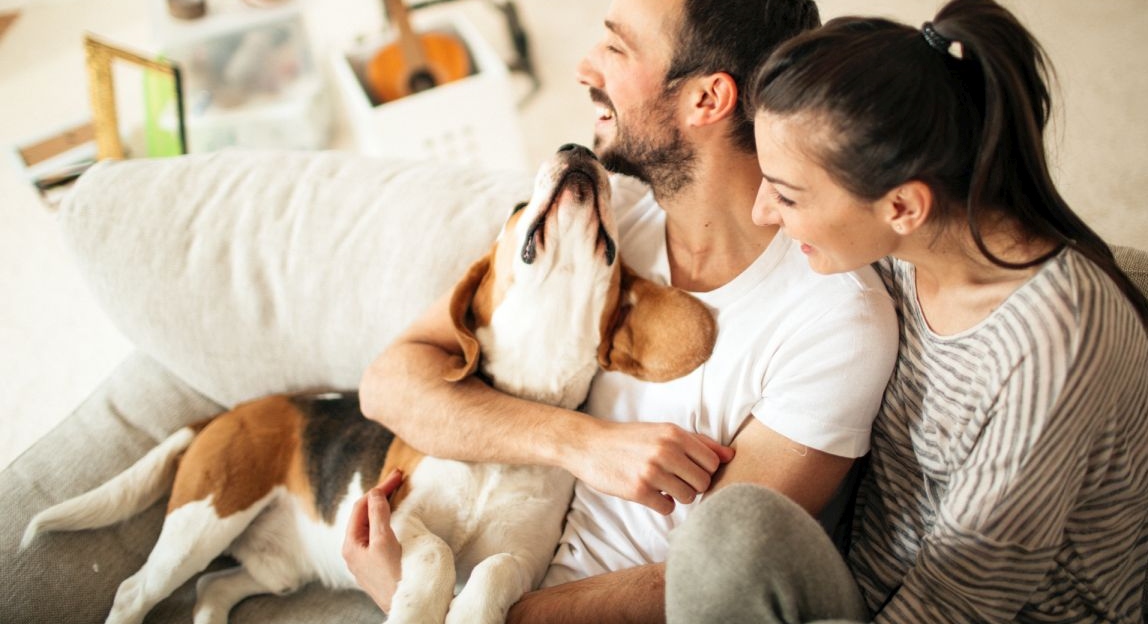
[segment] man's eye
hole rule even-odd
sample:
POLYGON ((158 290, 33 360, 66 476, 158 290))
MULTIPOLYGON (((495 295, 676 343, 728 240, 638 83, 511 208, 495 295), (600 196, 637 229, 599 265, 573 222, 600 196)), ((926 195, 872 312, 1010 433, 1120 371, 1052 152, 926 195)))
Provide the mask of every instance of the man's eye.
POLYGON ((511 213, 512 215, 520 211, 525 208, 528 204, 530 202, 519 202, 514 208, 511 213))

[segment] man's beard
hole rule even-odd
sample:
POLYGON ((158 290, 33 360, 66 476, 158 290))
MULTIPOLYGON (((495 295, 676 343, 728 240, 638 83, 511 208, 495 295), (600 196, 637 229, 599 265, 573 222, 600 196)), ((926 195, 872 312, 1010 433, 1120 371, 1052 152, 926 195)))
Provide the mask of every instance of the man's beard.
POLYGON ((616 112, 607 96, 600 90, 591 88, 591 99, 615 111, 615 137, 612 145, 601 149, 601 138, 595 138, 595 150, 607 170, 639 179, 649 185, 657 197, 672 196, 692 182, 694 175, 693 167, 696 157, 695 151, 676 126, 673 116, 671 92, 667 90, 650 106, 642 108, 629 123, 630 132, 619 123, 616 112), (632 130, 638 126, 649 132, 644 136, 637 136, 632 130))

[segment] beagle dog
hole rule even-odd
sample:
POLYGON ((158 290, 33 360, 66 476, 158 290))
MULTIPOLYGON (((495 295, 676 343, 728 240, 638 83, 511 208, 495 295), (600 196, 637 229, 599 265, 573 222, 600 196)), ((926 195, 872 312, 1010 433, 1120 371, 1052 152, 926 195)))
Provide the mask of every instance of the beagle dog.
MULTIPOLYGON (((194 622, 225 622, 232 607, 247 596, 264 593, 285 594, 313 580, 337 589, 357 589, 340 552, 354 502, 397 467, 407 476, 393 498, 392 526, 403 548, 402 575, 387 622, 502 623, 510 606, 541 581, 558 541, 573 488, 573 476, 557 468, 468 463, 424 456, 380 425, 362 417, 355 393, 273 395, 245 403, 206 422, 180 429, 127 470, 96 489, 45 510, 33 518, 24 535, 25 547, 41 532, 103 527, 133 516, 171 492, 161 533, 143 568, 120 584, 107 622, 139 622, 160 601, 223 553, 231 554, 240 565, 199 578, 194 622)), ((717 331, 710 310, 687 293, 638 278, 619 261, 608 176, 590 149, 568 144, 538 170, 531 200, 514 208, 490 252, 474 264, 452 292, 450 311, 463 356, 446 378, 454 382, 478 373, 495 388, 528 399, 573 409, 581 405, 598 368, 625 372, 646 380, 665 381, 690 372, 709 357, 717 331)))

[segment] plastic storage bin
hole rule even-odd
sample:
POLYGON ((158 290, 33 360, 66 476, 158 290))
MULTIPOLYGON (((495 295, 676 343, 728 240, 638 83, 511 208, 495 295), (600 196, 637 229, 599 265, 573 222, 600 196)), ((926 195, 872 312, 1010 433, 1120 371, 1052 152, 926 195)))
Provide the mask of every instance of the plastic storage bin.
MULTIPOLYGON (((209 2, 206 16, 183 21, 168 14, 165 0, 154 0, 157 43, 163 56, 177 63, 182 71, 188 152, 205 152, 229 146, 312 149, 327 147, 331 136, 331 107, 307 37, 299 5, 295 0, 288 0, 270 8, 254 8, 236 0, 209 2)), ((166 115, 163 125, 174 126, 174 115, 166 115)))

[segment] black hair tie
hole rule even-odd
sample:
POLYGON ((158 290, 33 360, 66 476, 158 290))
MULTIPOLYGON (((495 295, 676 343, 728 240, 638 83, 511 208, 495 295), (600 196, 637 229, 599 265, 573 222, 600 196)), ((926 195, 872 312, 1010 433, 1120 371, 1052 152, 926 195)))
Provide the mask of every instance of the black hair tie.
POLYGON ((924 38, 931 47, 939 52, 952 56, 958 59, 963 59, 963 47, 959 41, 952 40, 940 34, 935 28, 932 22, 925 22, 922 27, 921 31, 924 38))

